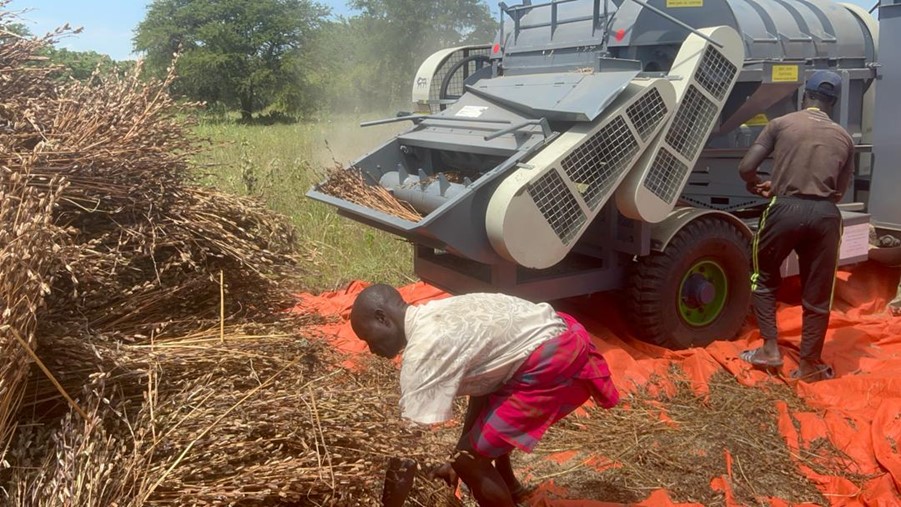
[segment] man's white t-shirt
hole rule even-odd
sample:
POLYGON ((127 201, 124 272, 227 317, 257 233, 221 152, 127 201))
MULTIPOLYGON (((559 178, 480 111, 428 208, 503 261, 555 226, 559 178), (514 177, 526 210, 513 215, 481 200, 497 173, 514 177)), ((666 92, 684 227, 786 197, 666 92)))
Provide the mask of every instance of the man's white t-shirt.
POLYGON ((453 417, 453 400, 458 395, 480 396, 491 393, 509 380, 526 358, 543 343, 565 332, 567 326, 548 303, 536 304, 507 295, 480 293, 447 298, 408 308, 405 317, 405 331, 407 342, 403 355, 400 379, 401 393, 400 403, 403 416, 418 423, 429 424, 447 421, 453 417))

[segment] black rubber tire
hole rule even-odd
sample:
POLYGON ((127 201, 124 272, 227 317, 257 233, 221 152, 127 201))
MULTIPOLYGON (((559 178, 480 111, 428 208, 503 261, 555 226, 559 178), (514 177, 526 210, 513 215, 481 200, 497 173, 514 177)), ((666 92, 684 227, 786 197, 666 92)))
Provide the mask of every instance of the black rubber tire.
POLYGON ((697 219, 683 227, 670 242, 663 252, 654 252, 637 260, 628 281, 627 292, 628 317, 636 336, 645 341, 672 349, 683 349, 695 346, 705 346, 714 341, 734 339, 747 318, 751 296, 749 279, 750 245, 747 237, 737 226, 726 219, 708 216, 697 219), (728 286, 724 309, 713 321, 703 327, 690 325, 680 315, 679 308, 680 286, 685 275, 698 261, 713 260, 720 264, 725 274, 728 286))

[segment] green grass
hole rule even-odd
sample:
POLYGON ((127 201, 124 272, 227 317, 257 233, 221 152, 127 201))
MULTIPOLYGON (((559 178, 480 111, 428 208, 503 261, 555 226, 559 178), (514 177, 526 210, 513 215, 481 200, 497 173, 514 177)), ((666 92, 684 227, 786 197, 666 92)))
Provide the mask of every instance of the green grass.
MULTIPOLYGON (((381 144, 407 125, 401 124, 363 128, 358 127, 361 118, 341 118, 328 122, 265 126, 249 126, 232 123, 201 123, 196 129, 197 133, 211 142, 209 149, 195 159, 201 181, 227 192, 258 197, 272 209, 291 218, 298 230, 303 246, 315 254, 303 278, 308 289, 316 291, 337 289, 354 280, 402 284, 413 281, 411 245, 399 238, 337 215, 335 209, 306 198, 305 193, 319 180, 324 169, 333 165, 335 160, 345 164, 381 144)), ((375 114, 364 119, 385 117, 375 114)))

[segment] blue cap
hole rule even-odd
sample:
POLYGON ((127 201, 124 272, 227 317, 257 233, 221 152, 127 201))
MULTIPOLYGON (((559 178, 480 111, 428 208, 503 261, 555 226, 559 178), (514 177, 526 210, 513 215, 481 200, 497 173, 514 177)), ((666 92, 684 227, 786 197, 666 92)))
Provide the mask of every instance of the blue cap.
POLYGON ((835 72, 824 70, 820 70, 813 73, 807 81, 805 87, 807 91, 816 92, 831 98, 838 98, 841 91, 842 78, 835 72))

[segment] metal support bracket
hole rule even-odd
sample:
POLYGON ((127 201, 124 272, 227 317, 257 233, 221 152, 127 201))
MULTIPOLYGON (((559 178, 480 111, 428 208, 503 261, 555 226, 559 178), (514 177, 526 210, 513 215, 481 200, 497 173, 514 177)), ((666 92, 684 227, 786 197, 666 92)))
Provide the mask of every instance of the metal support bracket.
POLYGON ((513 125, 507 128, 500 130, 488 135, 484 136, 484 141, 490 141, 499 137, 522 129, 528 126, 536 125, 540 125, 542 129, 542 133, 546 139, 550 138, 553 133, 546 118, 540 118, 542 119, 527 120, 513 125))
POLYGON ((418 124, 425 120, 431 120, 454 121, 473 123, 484 123, 507 124, 512 123, 508 120, 499 120, 476 118, 460 118, 448 116, 432 115, 406 115, 386 119, 363 122, 360 123, 360 127, 366 127, 394 123, 404 121, 411 121, 415 124, 418 124))

